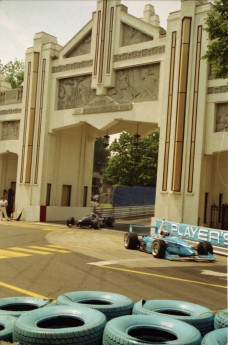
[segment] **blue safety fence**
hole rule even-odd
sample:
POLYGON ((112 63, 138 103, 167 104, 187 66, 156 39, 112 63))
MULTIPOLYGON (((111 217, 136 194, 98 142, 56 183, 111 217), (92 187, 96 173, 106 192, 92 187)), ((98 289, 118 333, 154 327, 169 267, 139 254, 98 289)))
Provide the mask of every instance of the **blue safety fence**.
POLYGON ((132 206, 153 205, 155 204, 155 192, 156 192, 155 188, 145 187, 133 187, 119 186, 114 189, 113 196, 112 207, 132 206))

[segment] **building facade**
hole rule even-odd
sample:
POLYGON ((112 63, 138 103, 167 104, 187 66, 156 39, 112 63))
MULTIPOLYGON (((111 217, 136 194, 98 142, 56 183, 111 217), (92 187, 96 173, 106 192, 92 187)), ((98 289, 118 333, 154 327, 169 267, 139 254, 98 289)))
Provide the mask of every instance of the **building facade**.
POLYGON ((215 79, 211 76, 207 62, 201 59, 207 48, 207 35, 204 29, 206 16, 214 7, 207 1, 180 1, 180 11, 169 14, 166 31, 159 26, 159 18, 152 5, 146 5, 142 11, 142 18, 137 18, 128 13, 127 7, 121 4, 121 0, 97 0, 97 9, 88 23, 62 48, 56 38, 44 32, 35 34, 33 47, 27 49, 25 56, 25 79, 21 89, 11 90, 0 74, 0 191, 13 191, 14 198, 15 218, 23 209, 22 220, 64 220, 68 215, 78 217, 89 211, 91 196, 94 143, 97 137, 123 132, 145 136, 160 127, 159 159, 156 194, 155 217, 192 224, 211 225, 211 206, 215 204, 221 205, 228 202, 228 88, 226 79, 215 79))

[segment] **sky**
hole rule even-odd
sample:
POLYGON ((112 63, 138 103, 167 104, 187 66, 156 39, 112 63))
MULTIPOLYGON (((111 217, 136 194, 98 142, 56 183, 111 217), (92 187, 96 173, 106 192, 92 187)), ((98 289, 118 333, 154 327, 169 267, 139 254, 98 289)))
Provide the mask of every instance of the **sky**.
MULTIPOLYGON (((0 0, 0 57, 1 63, 5 64, 10 61, 19 60, 25 60, 25 53, 26 49, 33 46, 34 34, 42 31, 57 37, 58 42, 61 46, 65 46, 69 40, 70 40, 92 19, 92 12, 96 10, 97 0, 0 0)), ((159 0, 155 1, 151 0, 122 0, 122 4, 128 7, 128 13, 140 18, 143 16, 143 9, 146 4, 152 4, 160 18, 160 26, 166 29, 166 23, 169 13, 180 9, 181 4, 181 0, 159 0)))

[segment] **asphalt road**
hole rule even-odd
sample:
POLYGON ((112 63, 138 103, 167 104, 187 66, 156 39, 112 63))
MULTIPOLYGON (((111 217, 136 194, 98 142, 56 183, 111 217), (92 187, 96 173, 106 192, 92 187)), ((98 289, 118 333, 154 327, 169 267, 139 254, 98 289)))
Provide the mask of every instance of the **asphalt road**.
MULTIPOLYGON (((128 230, 129 220, 118 224, 114 230, 100 229, 101 230, 68 228, 64 225, 17 222, 0 222, 0 297, 30 296, 50 298, 54 299, 64 293, 72 291, 93 290, 119 293, 128 296, 135 302, 141 299, 169 299, 186 301, 202 305, 215 311, 226 308, 227 302, 227 257, 217 255, 216 263, 194 262, 180 262, 155 259, 152 255, 136 251, 126 250, 123 245, 123 231, 128 230)), ((135 220, 134 223, 141 223, 141 220, 135 220)))

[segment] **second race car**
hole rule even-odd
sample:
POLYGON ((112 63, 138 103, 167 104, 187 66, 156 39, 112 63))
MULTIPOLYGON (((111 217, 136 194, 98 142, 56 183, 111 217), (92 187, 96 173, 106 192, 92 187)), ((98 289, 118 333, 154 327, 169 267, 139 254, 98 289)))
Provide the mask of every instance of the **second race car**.
POLYGON ((67 221, 67 225, 68 227, 72 227, 74 225, 81 228, 85 227, 90 228, 98 229, 101 227, 106 227, 113 228, 115 223, 115 221, 113 217, 103 217, 98 214, 98 213, 93 212, 89 215, 85 216, 78 220, 75 220, 73 217, 68 219, 67 221))

